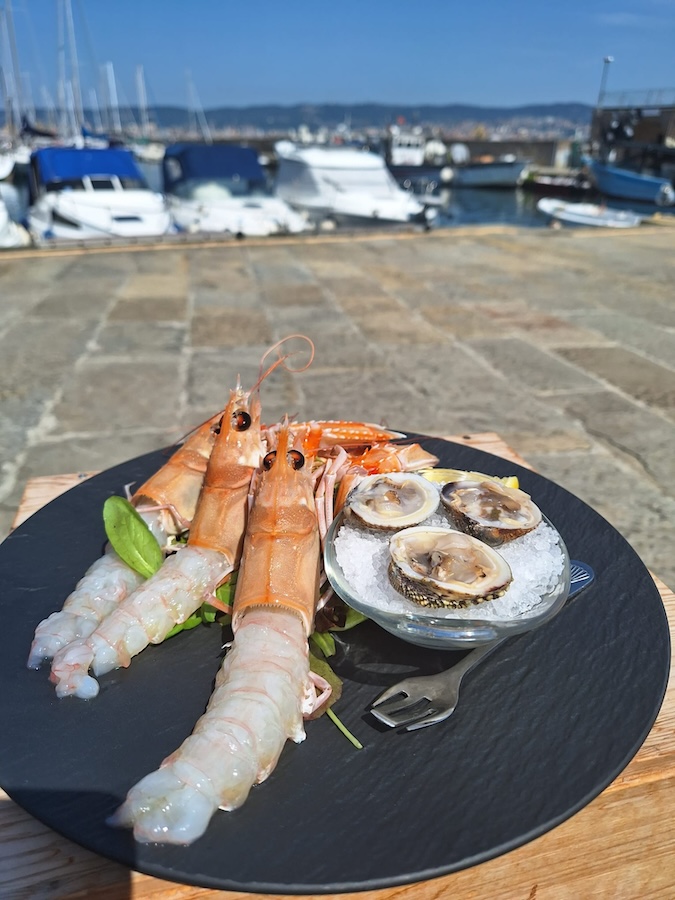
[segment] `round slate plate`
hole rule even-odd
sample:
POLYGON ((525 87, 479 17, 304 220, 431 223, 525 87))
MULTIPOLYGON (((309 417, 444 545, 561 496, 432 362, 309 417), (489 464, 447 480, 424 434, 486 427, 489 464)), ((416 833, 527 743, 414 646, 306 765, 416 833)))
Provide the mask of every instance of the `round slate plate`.
POLYGON ((222 633, 217 627, 195 629, 141 653, 128 669, 104 675, 96 701, 57 700, 45 670, 26 670, 25 662, 36 623, 56 609, 103 547, 101 508, 106 497, 144 479, 166 459, 161 452, 143 456, 98 475, 56 499, 20 526, 0 547, 0 605, 4 632, 0 700, 0 784, 20 806, 62 835, 95 852, 152 876, 211 888, 266 893, 333 893, 381 888, 435 877, 491 859, 548 831, 591 801, 620 773, 641 746, 660 709, 669 669, 669 636, 664 608, 649 572, 624 539, 588 506, 546 479, 497 457, 431 438, 423 442, 446 466, 515 475, 560 532, 572 557, 591 564, 597 581, 538 631, 515 637, 466 680, 460 705, 447 723, 404 735, 383 729, 365 710, 386 685, 408 674, 437 671, 459 660, 461 653, 428 650, 404 643, 368 622, 345 635, 334 664, 346 684, 336 712, 366 748, 357 752, 326 717, 308 723, 305 743, 286 745, 275 773, 235 813, 216 813, 205 836, 189 847, 135 845, 130 833, 104 824, 131 786, 180 744, 204 709, 221 656, 222 633))

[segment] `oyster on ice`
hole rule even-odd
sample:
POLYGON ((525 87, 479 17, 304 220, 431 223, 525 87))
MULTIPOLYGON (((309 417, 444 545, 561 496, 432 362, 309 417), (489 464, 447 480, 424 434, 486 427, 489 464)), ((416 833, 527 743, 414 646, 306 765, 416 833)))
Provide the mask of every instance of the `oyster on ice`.
POLYGON ((345 516, 355 518, 367 527, 380 530, 393 530, 419 524, 436 511, 440 501, 438 488, 422 476, 407 472, 394 472, 394 473, 370 475, 362 479, 348 495, 345 507, 345 516))
POLYGON ((521 536, 535 529, 543 519, 541 513, 528 494, 521 490, 491 481, 458 481, 445 484, 441 490, 441 501, 446 508, 454 526, 459 529, 492 545, 497 545, 521 536))
POLYGON ((507 590, 513 578, 509 565, 496 551, 481 541, 467 534, 444 527, 419 526, 405 529, 395 534, 389 541, 390 561, 388 573, 390 581, 395 590, 421 606, 436 608, 461 608, 499 597, 507 590))

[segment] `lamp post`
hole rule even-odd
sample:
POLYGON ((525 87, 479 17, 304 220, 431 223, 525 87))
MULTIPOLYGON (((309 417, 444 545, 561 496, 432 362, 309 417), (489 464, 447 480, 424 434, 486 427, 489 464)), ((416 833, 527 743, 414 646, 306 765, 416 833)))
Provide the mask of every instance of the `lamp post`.
POLYGON ((604 98, 607 79, 610 64, 615 60, 612 56, 605 56, 603 60, 603 67, 598 98, 597 106, 600 107, 604 98))

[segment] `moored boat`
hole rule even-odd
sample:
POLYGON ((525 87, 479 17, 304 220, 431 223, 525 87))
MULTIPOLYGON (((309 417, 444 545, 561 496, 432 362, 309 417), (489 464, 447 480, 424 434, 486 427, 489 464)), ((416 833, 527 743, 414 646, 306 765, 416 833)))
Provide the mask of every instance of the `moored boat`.
POLYGON ((546 197, 560 197, 579 198, 586 197, 594 192, 594 188, 589 179, 580 171, 567 173, 551 173, 536 171, 532 171, 527 174, 522 183, 523 190, 546 197))
POLYGON ((69 147, 53 147, 36 151, 31 155, 30 174, 30 204, 28 212, 29 230, 38 244, 57 239, 81 240, 112 237, 128 239, 164 235, 172 229, 171 220, 162 196, 149 188, 130 151, 119 148, 97 149, 81 149, 69 147))
POLYGON ((451 181, 452 187, 493 188, 515 188, 521 183, 528 163, 524 160, 497 160, 490 162, 468 162, 454 167, 451 181))
POLYGON ((30 242, 30 236, 26 229, 11 219, 4 200, 0 196, 0 248, 5 249, 27 246, 30 242))
POLYGON ((597 160, 587 159, 586 161, 591 177, 599 192, 607 196, 655 204, 661 206, 669 206, 675 204, 675 191, 669 179, 649 175, 603 163, 597 160))
POLYGON ((281 141, 274 146, 279 164, 276 185, 276 194, 295 208, 306 210, 316 221, 331 220, 340 224, 381 224, 412 223, 429 224, 438 213, 402 189, 388 169, 384 157, 371 152, 344 147, 301 147, 289 141, 281 141))
POLYGON ((164 189, 169 209, 178 228, 191 232, 209 232, 228 233, 239 236, 264 236, 304 232, 309 227, 306 217, 295 211, 283 200, 272 195, 256 152, 252 148, 234 145, 200 144, 183 143, 169 146, 165 152, 162 167, 164 189))
POLYGON ((641 224, 643 217, 629 210, 619 210, 600 205, 588 203, 573 203, 554 198, 541 198, 537 204, 537 209, 554 220, 576 225, 615 228, 626 228, 635 227, 641 224))

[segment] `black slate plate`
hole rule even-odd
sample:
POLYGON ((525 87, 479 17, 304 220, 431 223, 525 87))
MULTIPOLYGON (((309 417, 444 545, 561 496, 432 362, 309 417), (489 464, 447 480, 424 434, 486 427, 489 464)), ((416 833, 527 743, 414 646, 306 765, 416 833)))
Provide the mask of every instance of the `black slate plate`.
POLYGON ((56 499, 20 526, 0 547, 0 609, 4 630, 0 669, 0 784, 19 805, 56 831, 92 851, 153 876, 211 888, 268 893, 332 893, 381 888, 440 876, 490 859, 542 835, 586 805, 620 773, 643 743, 661 706, 669 669, 669 637, 664 607, 648 571, 625 540, 593 510, 552 482, 492 455, 435 439, 423 442, 446 466, 515 475, 560 531, 572 557, 590 563, 597 582, 539 631, 515 637, 467 680, 457 712, 445 724, 408 734, 391 733, 365 712, 368 704, 383 688, 407 674, 436 671, 455 662, 462 654, 414 648, 368 623, 347 634, 335 663, 346 684, 337 712, 366 748, 357 752, 326 717, 308 723, 305 743, 286 746, 275 773, 235 813, 216 813, 205 836, 188 848, 136 845, 128 832, 108 828, 105 822, 131 786, 181 743, 205 707, 221 657, 220 628, 196 629, 142 653, 129 668, 102 677, 100 697, 89 702, 56 699, 45 670, 30 671, 24 666, 36 623, 57 608, 102 548, 101 506, 106 497, 144 479, 166 459, 161 452, 145 455, 98 475, 56 499))

